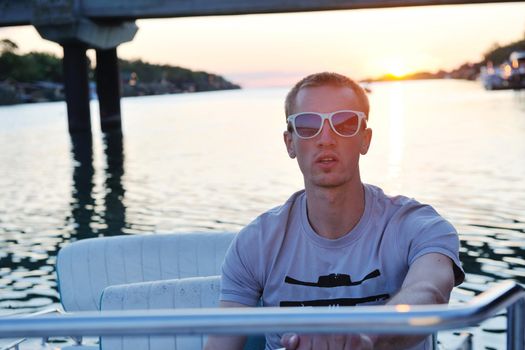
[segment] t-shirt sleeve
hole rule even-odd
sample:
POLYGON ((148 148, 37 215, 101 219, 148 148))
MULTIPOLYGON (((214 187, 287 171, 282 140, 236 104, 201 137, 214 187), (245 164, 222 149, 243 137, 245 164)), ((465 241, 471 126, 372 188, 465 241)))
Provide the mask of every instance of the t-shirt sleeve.
POLYGON ((415 260, 424 255, 430 253, 440 253, 450 258, 453 262, 455 281, 455 287, 463 282, 465 275, 459 259, 459 248, 460 244, 458 235, 456 229, 446 220, 437 213, 432 207, 425 205, 420 205, 407 212, 401 228, 398 244, 401 246, 399 251, 406 252, 407 265, 410 266, 415 260))
POLYGON ((234 302, 249 306, 256 306, 261 296, 262 290, 262 284, 257 276, 261 274, 256 272, 258 263, 257 244, 258 244, 257 233, 257 225, 248 225, 234 239, 227 252, 222 267, 220 300, 234 302))

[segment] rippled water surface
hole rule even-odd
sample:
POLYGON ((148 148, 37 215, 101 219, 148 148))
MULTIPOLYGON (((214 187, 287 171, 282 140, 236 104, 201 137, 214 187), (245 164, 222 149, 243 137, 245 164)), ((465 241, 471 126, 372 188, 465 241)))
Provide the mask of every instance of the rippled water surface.
MULTIPOLYGON (((67 132, 65 103, 54 103, 0 107, 0 313, 34 311, 58 303, 54 265, 57 250, 70 241, 92 237, 125 234, 145 234, 190 231, 237 231, 263 211, 280 204, 303 185, 296 163, 287 157, 282 140, 285 125, 282 105, 286 90, 266 89, 130 98, 122 100, 124 135, 99 133, 96 101, 92 103, 94 132, 92 138, 83 136, 71 138, 67 132)), ((374 131, 371 150, 362 160, 363 181, 381 186, 390 194, 401 193, 432 204, 459 229, 461 239, 461 256, 468 278, 457 292, 467 298, 500 280, 509 279, 525 284, 525 95, 510 91, 485 92, 478 83, 458 81, 421 81, 372 85, 370 125, 374 131)), ((501 348, 505 318, 497 317, 484 324, 483 348, 501 348)))

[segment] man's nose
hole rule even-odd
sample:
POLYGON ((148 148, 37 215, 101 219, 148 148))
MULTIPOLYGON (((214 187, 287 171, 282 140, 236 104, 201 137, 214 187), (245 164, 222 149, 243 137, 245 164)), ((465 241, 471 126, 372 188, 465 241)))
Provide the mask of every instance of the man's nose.
POLYGON ((324 120, 321 131, 317 137, 317 143, 320 145, 325 145, 334 144, 337 136, 333 130, 332 129, 328 120, 324 120))

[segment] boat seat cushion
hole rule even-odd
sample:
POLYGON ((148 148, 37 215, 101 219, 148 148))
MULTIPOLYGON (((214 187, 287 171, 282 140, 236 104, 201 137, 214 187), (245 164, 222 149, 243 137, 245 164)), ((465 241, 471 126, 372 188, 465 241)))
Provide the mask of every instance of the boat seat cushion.
POLYGON ((100 299, 103 289, 112 285, 200 276, 218 275, 226 252, 235 234, 218 232, 216 233, 187 233, 154 235, 120 236, 97 238, 78 241, 68 245, 61 249, 58 255, 56 266, 61 302, 65 311, 91 311, 100 309, 100 299))
MULTIPOLYGON (((220 276, 212 276, 208 277, 198 277, 159 281, 110 286, 105 289, 101 298, 101 310, 165 309, 192 308, 209 308, 218 307, 219 303, 220 283, 220 276)), ((139 336, 101 337, 101 350, 128 349, 140 350, 171 349, 175 350, 180 349, 189 350, 202 349, 207 337, 198 335, 182 336, 139 336)), ((250 337, 246 349, 255 350, 264 349, 264 337, 250 337)))

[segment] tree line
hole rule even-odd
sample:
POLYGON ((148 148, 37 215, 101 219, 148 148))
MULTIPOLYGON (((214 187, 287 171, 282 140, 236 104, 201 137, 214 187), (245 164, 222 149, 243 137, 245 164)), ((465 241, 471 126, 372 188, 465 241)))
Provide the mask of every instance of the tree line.
POLYGON ((508 44, 501 47, 498 43, 493 44, 491 48, 484 54, 484 59, 482 63, 487 64, 488 62, 492 62, 494 66, 503 64, 509 57, 512 52, 517 51, 525 51, 525 33, 524 38, 520 40, 508 44))
MULTIPOLYGON (((241 87, 218 75, 200 71, 196 71, 176 66, 151 64, 140 60, 125 60, 120 59, 119 63, 122 85, 122 92, 124 96, 148 95, 185 92, 207 91, 229 89, 237 89, 241 87)), ((62 59, 53 54, 41 52, 30 52, 26 54, 18 54, 18 44, 8 39, 2 39, 0 43, 0 104, 4 103, 32 102, 16 96, 29 96, 26 90, 33 90, 43 89, 41 82, 45 82, 59 84, 63 83, 62 59)), ((53 92, 52 96, 48 94, 41 100, 52 100, 63 99, 63 94, 53 92)), ((95 81, 95 72, 90 61, 89 63, 89 81, 95 81)), ((38 96, 42 96, 41 92, 38 96)))
POLYGON ((505 45, 499 45, 498 43, 494 43, 483 55, 483 59, 481 61, 473 63, 467 62, 454 69, 449 71, 441 70, 435 73, 429 72, 418 72, 407 75, 403 77, 399 77, 389 74, 376 79, 369 79, 370 81, 401 80, 434 79, 450 78, 455 79, 475 80, 480 74, 481 67, 485 66, 490 62, 495 67, 507 62, 512 52, 519 51, 525 51, 525 32, 523 38, 505 45))

